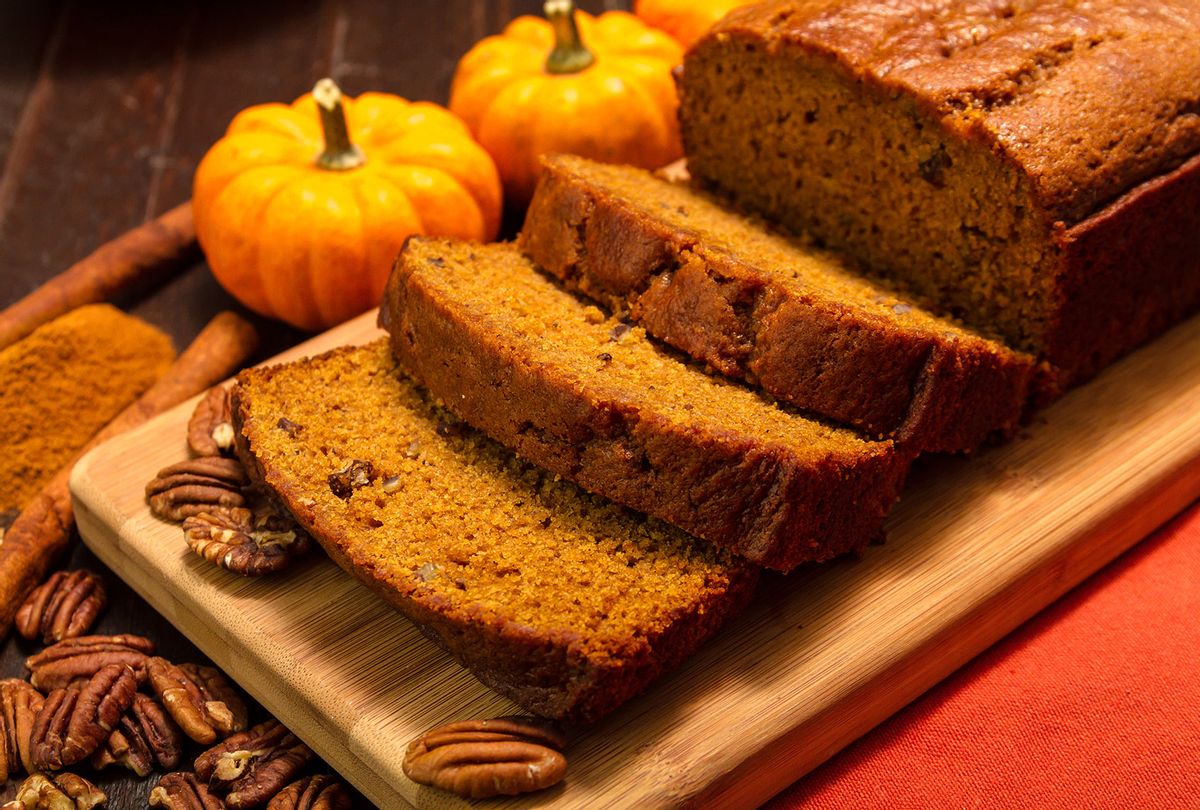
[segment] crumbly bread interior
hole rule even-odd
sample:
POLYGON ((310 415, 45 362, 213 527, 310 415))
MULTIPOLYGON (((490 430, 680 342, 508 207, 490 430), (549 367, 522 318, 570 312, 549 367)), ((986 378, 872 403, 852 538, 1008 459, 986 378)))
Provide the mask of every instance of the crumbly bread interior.
POLYGON ((746 575, 746 565, 668 525, 607 502, 523 461, 433 404, 398 371, 385 339, 272 369, 244 373, 238 383, 250 413, 242 428, 255 458, 267 468, 267 481, 294 512, 311 517, 323 543, 336 543, 347 558, 391 589, 431 606, 451 620, 528 629, 543 636, 563 638, 590 659, 620 656, 671 625, 680 614, 721 596, 733 578, 746 575), (329 477, 355 461, 371 463, 370 480, 343 500, 330 488, 329 477))
POLYGON ((564 374, 577 390, 594 392, 596 400, 635 403, 653 402, 653 412, 678 427, 704 434, 715 425, 725 427, 731 435, 742 434, 767 447, 778 445, 798 461, 818 463, 827 459, 875 456, 891 452, 892 443, 868 441, 855 432, 791 413, 761 394, 709 374, 650 341, 641 327, 629 325, 592 305, 585 306, 550 279, 531 270, 526 258, 508 246, 481 246, 446 240, 423 239, 409 241, 405 255, 408 266, 420 268, 423 284, 435 299, 451 300, 500 343, 537 364, 552 356, 556 374, 564 374))
POLYGON ((777 267, 780 272, 770 272, 771 280, 799 299, 812 295, 850 309, 856 309, 902 328, 939 333, 951 337, 976 340, 980 337, 949 318, 932 314, 914 303, 914 299, 896 285, 868 277, 845 258, 815 247, 809 238, 785 235, 755 217, 743 215, 712 195, 690 185, 665 181, 646 171, 629 166, 601 163, 570 155, 556 155, 549 159, 556 168, 586 177, 589 184, 622 201, 626 208, 690 235, 706 249, 718 250, 757 270, 777 267))
POLYGON ((824 244, 901 283, 922 299, 973 327, 1004 337, 1013 347, 1037 352, 1041 347, 1056 302, 1052 223, 1039 213, 1025 177, 983 145, 952 134, 909 99, 888 95, 849 78, 828 60, 799 51, 768 56, 761 44, 732 36, 707 38, 689 53, 681 86, 681 118, 691 174, 752 210, 776 219, 790 230, 818 235, 824 244))

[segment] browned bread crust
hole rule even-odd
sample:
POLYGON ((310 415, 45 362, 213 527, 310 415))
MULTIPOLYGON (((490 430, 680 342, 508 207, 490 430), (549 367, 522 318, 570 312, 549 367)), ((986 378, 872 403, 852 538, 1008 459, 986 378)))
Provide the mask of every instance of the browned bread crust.
POLYGON ((478 245, 414 237, 401 254, 388 285, 380 315, 400 364, 459 416, 537 464, 599 494, 674 524, 762 565, 781 570, 860 549, 879 535, 883 518, 895 500, 911 458, 888 442, 865 441, 852 432, 784 413, 745 390, 714 379, 653 347, 641 332, 584 305, 546 279, 511 245, 478 245))
POLYGON ((988 0, 916 0, 888 3, 869 0, 777 0, 737 11, 713 28, 709 40, 724 36, 766 43, 769 55, 788 59, 793 48, 833 61, 855 79, 907 97, 965 137, 994 148, 1030 179, 1038 204, 1066 226, 1081 222, 1136 185, 1169 172, 1200 151, 1200 92, 1195 77, 1200 74, 1200 6, 1192 0, 1096 0, 1083 6, 1073 0, 1026 0, 1017 3, 988 0))
POLYGON ((1090 378, 1119 357, 1200 310, 1200 154, 1173 171, 1139 185, 1080 223, 1054 234, 1062 304, 1057 310, 1043 353, 1049 360, 1071 371, 1063 378, 1063 386, 1090 378))
POLYGON ((1058 389, 1081 380, 1200 306, 1200 84, 1200 5, 1190 0, 1004 3, 987 0, 881 3, 867 1, 777 0, 738 9, 689 50, 680 79, 681 126, 692 174, 747 206, 908 284, 969 323, 998 333, 1053 365, 1058 389))
MULTIPOLYGON (((611 507, 523 463, 424 400, 407 380, 402 380, 384 341, 365 347, 345 348, 294 363, 242 372, 232 393, 238 450, 253 479, 265 486, 340 566, 397 608, 487 685, 537 715, 571 721, 591 721, 605 715, 677 665, 750 600, 757 578, 757 569, 699 545, 674 530, 611 507), (323 472, 296 459, 351 452, 368 457, 371 446, 379 449, 367 459, 381 476, 395 469, 401 486, 394 496, 409 499, 408 509, 419 511, 425 497, 435 510, 438 498, 466 497, 463 482, 482 472, 498 491, 522 501, 523 515, 543 514, 580 530, 538 527, 541 543, 559 543, 578 569, 580 554, 611 555, 604 542, 645 543, 645 553, 662 555, 663 567, 637 568, 646 590, 655 594, 673 593, 674 602, 649 609, 638 630, 616 638, 610 630, 588 632, 557 621, 551 604, 542 623, 518 616, 512 604, 539 598, 516 585, 508 586, 509 603, 471 596, 476 586, 486 586, 463 569, 461 588, 435 589, 428 573, 393 560, 386 545, 427 544, 407 556, 430 560, 462 538, 430 532, 424 540, 415 526, 395 525, 395 515, 371 504, 388 496, 374 483, 344 500, 332 496, 323 472), (702 583, 681 593, 683 579, 674 570, 702 570, 702 583), (342 429, 366 437, 354 447, 339 445, 342 429), (280 418, 297 420, 289 437, 277 426, 280 418), (400 469, 407 460, 416 472, 412 480, 400 469), (292 396, 307 383, 313 387, 308 397, 292 396), (413 442, 420 446, 420 458, 407 458, 413 442), (576 514, 555 513, 554 506, 579 509, 576 514), (392 522, 371 530, 372 518, 392 522), (336 393, 328 389, 335 378, 344 387, 336 393), (467 457, 474 458, 476 470, 462 465, 467 457), (380 404, 386 413, 365 409, 380 404)), ((474 532, 478 549, 521 548, 495 521, 505 520, 498 512, 473 515, 468 512, 460 530, 474 532)), ((581 572, 540 570, 531 558, 523 575, 532 583, 541 575, 567 581, 581 572)), ((495 506, 513 508, 512 502, 501 498, 495 506)))
POLYGON ((851 269, 830 255, 761 230, 758 223, 734 215, 702 191, 682 189, 635 168, 603 166, 576 156, 548 156, 518 244, 535 263, 572 287, 616 309, 627 310, 650 333, 725 374, 756 383, 774 397, 876 436, 892 438, 915 451, 972 451, 992 435, 1012 432, 1025 408, 1034 367, 1033 358, 946 321, 912 318, 912 304, 898 302, 887 288, 863 283, 833 293, 796 276, 796 265, 805 261, 809 273, 830 276, 832 288, 851 269), (792 262, 757 257, 752 249, 766 241, 792 262))

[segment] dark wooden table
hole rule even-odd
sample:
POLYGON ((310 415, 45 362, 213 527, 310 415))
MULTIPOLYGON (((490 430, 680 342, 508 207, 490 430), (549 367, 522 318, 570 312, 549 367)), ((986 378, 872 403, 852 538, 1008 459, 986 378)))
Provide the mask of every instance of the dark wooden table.
MULTIPOLYGON (((371 89, 445 103, 456 60, 477 40, 500 29, 511 17, 540 10, 540 0, 294 0, 290 2, 134 2, 11 0, 0 4, 0 305, 6 307, 107 240, 189 198, 194 167, 237 111, 253 103, 294 100, 322 76, 333 76, 350 95, 371 89)), ((216 283, 200 262, 166 286, 116 303, 169 333, 182 349, 216 312, 229 308, 244 312, 216 283)), ((155 639, 164 655, 175 660, 203 660, 196 648, 76 542, 67 565, 88 567, 106 574, 111 603, 98 628, 99 632, 133 632, 155 639)), ((98 781, 108 791, 112 808, 141 807, 156 777, 136 781, 111 768, 98 781)), ((264 339, 259 360, 299 341, 303 333, 253 317, 264 339)), ((23 659, 35 648, 9 637, 0 656, 0 677, 24 675, 23 659)), ((629 5, 610 0, 577 4, 592 12, 629 5)), ((0 796, 7 800, 14 789, 10 782, 0 796)))

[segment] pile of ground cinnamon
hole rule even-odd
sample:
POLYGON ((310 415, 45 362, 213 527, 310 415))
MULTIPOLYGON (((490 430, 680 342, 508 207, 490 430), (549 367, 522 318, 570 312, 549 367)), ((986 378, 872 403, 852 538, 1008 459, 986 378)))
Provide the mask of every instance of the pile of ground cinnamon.
POLYGON ((109 422, 165 372, 175 356, 170 339, 159 330, 108 305, 84 306, 36 329, 32 334, 0 352, 0 511, 23 507, 99 429, 109 422))

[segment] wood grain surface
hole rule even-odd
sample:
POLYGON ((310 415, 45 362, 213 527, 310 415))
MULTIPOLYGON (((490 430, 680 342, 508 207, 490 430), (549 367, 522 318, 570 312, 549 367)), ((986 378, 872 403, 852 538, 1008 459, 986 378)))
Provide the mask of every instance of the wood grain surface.
MULTIPOLYGON (((11 0, 0 4, 0 307, 8 306, 109 239, 187 200, 194 168, 237 111, 250 104, 293 100, 323 75, 333 75, 349 93, 377 90, 445 103, 455 62, 478 38, 497 31, 514 16, 539 10, 540 0, 267 0, 257 3, 187 0, 159 4, 131 0, 11 0)), ((170 283, 123 297, 116 303, 169 333, 183 348, 220 309, 233 309, 252 318, 263 336, 262 360, 305 338, 302 332, 247 314, 218 285, 200 261, 170 283)), ((198 651, 163 618, 109 572, 111 604, 100 624, 102 632, 136 632, 154 638, 169 658, 200 659, 198 651)), ((154 778, 139 780, 110 768, 101 780, 113 808, 143 807, 154 778)), ((0 677, 21 676, 32 647, 9 636, 0 646, 0 677)), ((76 542, 65 566, 105 567, 76 542)), ((591 11, 629 6, 627 2, 584 0, 577 5, 591 11)), ((11 796, 16 782, 0 786, 0 802, 11 796)))
MULTIPOLYGON (((750 806, 769 797, 894 712, 1176 513, 1200 490, 1200 321, 1194 318, 1049 408, 1018 440, 968 459, 934 458, 921 463, 888 523, 888 543, 868 549, 864 557, 768 578, 749 610, 675 673, 598 725, 573 731, 568 781, 550 792, 487 806, 590 807, 750 806)), ((380 806, 452 807, 463 803, 410 782, 399 772, 403 749, 410 737, 439 722, 510 712, 514 707, 482 686, 399 615, 327 560, 317 557, 280 577, 248 582, 213 568, 187 552, 178 529, 148 515, 141 486, 159 467, 183 458, 187 405, 93 452, 77 468, 72 483, 84 538, 93 551, 380 806)), ((377 335, 367 315, 288 353, 294 357, 377 335)))

